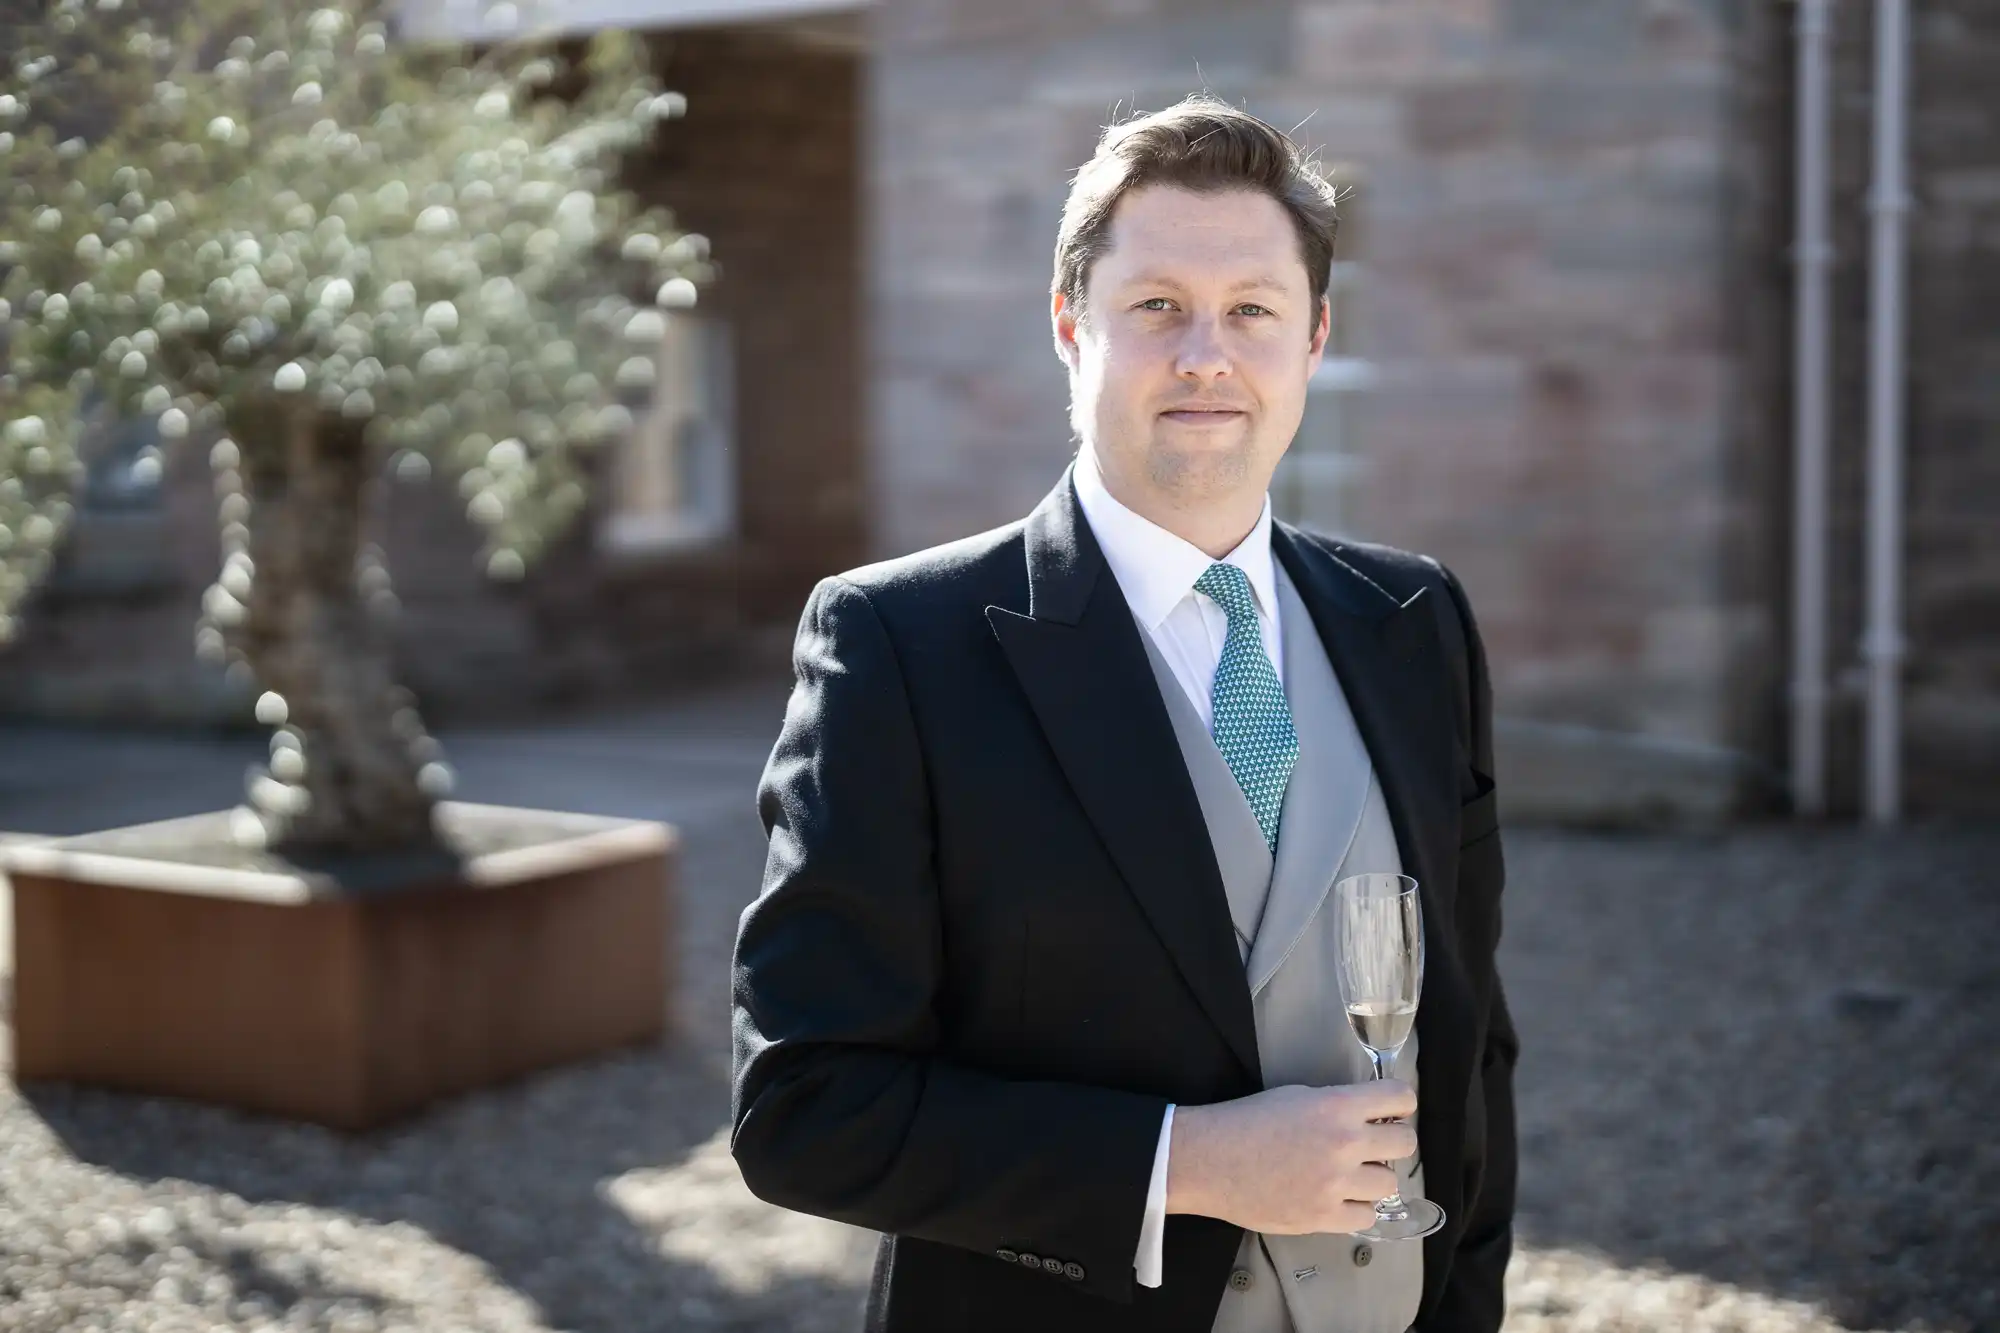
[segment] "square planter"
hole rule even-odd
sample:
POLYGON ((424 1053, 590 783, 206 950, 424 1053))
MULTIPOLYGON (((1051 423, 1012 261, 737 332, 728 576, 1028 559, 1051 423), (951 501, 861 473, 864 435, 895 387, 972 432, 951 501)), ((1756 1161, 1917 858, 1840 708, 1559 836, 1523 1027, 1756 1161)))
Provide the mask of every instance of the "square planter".
POLYGON ((672 988, 674 830, 660 823, 446 801, 437 809, 443 853, 334 858, 310 865, 234 845, 227 811, 0 849, 0 866, 13 880, 15 1075, 18 1080, 60 1080, 195 1099, 354 1131, 376 1127, 439 1099, 549 1066, 665 1036, 672 988))

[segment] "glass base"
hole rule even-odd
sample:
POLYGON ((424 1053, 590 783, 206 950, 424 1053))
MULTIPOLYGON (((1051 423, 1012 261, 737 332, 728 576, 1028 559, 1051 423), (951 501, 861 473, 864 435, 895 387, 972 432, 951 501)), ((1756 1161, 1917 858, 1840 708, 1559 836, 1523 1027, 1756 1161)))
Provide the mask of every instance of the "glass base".
POLYGON ((1400 1208, 1387 1212, 1382 1211, 1379 1204, 1375 1224, 1354 1234, 1359 1238, 1378 1241, 1411 1240, 1428 1236, 1441 1228, 1445 1219, 1443 1209, 1426 1199, 1401 1200, 1400 1208))

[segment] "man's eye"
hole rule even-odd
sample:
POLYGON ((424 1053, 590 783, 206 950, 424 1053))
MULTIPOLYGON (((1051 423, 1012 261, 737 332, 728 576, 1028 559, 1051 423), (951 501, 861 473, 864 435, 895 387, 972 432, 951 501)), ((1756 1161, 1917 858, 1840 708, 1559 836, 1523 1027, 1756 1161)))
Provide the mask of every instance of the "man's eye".
POLYGON ((1238 307, 1239 311, 1247 312, 1256 315, 1267 315, 1272 313, 1268 308, 1252 303, 1246 303, 1238 307))
POLYGON ((1171 307, 1171 301, 1167 298, 1150 298, 1139 303, 1138 308, 1153 311, 1163 311, 1171 307))

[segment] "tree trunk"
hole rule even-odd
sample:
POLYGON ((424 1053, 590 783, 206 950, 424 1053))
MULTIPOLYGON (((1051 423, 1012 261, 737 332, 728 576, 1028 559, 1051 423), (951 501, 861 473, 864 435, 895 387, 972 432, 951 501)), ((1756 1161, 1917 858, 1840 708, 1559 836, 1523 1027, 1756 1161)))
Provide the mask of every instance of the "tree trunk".
MULTIPOLYGON (((303 394, 242 403, 228 424, 241 456, 252 581, 234 636, 261 688, 282 698, 282 727, 274 738, 272 764, 251 782, 251 798, 274 848, 323 853, 391 851, 433 844, 433 802, 419 778, 436 745, 424 732, 408 693, 394 681, 388 644, 363 602, 356 579, 370 469, 362 422, 317 409, 303 394)), ((271 700, 263 700, 259 716, 278 722, 271 700)))

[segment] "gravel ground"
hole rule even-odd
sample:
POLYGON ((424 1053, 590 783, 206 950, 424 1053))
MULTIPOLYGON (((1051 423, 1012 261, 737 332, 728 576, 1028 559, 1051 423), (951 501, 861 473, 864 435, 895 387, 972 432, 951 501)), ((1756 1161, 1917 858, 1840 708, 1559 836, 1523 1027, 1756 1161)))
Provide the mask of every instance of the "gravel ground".
MULTIPOLYGON (((1523 1175, 1510 1330, 1786 1333, 1840 1329, 2000 1331, 2000 1152, 1991 1140, 2000 1076, 1990 1045, 2000 1030, 2000 834, 1927 830, 1886 837, 1754 829, 1716 838, 1600 836, 1513 831, 1504 973, 1526 1050, 1520 1076, 1523 1175)), ((346 1330, 851 1330, 869 1245, 864 1234, 768 1208, 746 1194, 726 1153, 726 960, 736 913, 756 888, 761 842, 745 800, 687 825, 684 1038, 467 1099, 394 1131, 354 1139, 188 1105, 57 1086, 0 1084, 0 1330, 283 1328, 346 1330)), ((717 777, 753 775, 762 748, 751 743, 717 777)))
POLYGON ((1889 836, 1756 830, 1710 839, 1620 838, 1525 833, 1512 836, 1504 973, 1525 1046, 1518 1087, 1523 1166, 1510 1327, 1525 1330, 2000 1330, 2000 1064, 1992 1052, 2000 1027, 2000 831, 1931 830, 1889 836))

